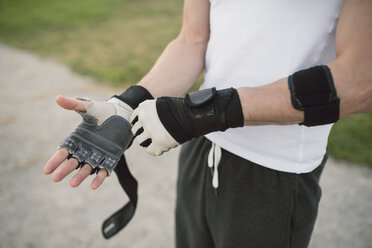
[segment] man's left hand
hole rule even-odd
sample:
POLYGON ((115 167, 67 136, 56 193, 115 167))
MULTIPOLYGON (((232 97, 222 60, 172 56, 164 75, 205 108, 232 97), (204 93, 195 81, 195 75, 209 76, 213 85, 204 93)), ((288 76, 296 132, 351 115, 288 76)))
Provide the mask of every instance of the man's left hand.
POLYGON ((243 115, 239 97, 236 89, 230 88, 218 91, 214 88, 210 89, 206 89, 193 93, 187 94, 185 98, 165 97, 145 101, 138 106, 134 111, 131 117, 132 131, 136 140, 141 146, 146 147, 146 151, 152 155, 159 155, 193 138, 216 131, 224 131, 229 128, 238 127, 242 127, 244 123, 243 115))

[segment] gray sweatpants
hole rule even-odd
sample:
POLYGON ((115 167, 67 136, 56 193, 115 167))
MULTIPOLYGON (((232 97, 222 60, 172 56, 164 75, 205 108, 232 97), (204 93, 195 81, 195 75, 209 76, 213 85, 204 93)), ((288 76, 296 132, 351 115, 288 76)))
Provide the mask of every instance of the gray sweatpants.
POLYGON ((249 248, 285 248, 289 247, 304 248, 308 245, 316 218, 321 192, 318 182, 328 156, 325 156, 322 164, 313 171, 305 174, 296 174, 281 172, 266 168, 246 160, 222 149, 222 157, 219 167, 219 185, 217 195, 212 185, 212 174, 207 165, 207 157, 211 147, 211 142, 203 137, 185 143, 181 151, 179 161, 179 176, 177 186, 176 221, 176 248, 236 248, 240 247, 249 248))

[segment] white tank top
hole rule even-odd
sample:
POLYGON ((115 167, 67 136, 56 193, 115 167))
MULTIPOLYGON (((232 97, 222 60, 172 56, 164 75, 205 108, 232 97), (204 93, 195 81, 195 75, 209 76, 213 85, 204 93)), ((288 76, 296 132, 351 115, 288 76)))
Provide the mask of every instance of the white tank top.
MULTIPOLYGON (((263 0, 259 1, 249 0, 210 0, 210 36, 206 56, 206 70, 205 79, 202 88, 252 87, 263 86, 285 77, 299 70, 322 64, 326 64, 335 59, 335 31, 341 6, 343 0, 315 0, 311 1, 303 0, 263 0)), ((296 173, 305 173, 311 171, 319 165, 326 151, 328 136, 332 125, 309 127, 297 125, 267 125, 265 126, 246 126, 242 128, 229 129, 224 132, 216 132, 206 135, 207 138, 229 151, 241 157, 266 167, 281 171, 296 173)))

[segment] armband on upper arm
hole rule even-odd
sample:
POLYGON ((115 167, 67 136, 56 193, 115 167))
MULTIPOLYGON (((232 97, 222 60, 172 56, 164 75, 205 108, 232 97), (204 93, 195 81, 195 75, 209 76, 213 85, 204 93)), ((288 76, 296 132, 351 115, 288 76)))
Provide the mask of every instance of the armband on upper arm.
POLYGON ((299 71, 288 77, 288 81, 291 97, 291 101, 294 108, 299 110, 304 111, 304 122, 300 123, 300 125, 310 126, 314 126, 328 124, 336 122, 339 118, 339 109, 340 101, 337 95, 330 69, 324 65, 317 66, 304 70, 299 71))

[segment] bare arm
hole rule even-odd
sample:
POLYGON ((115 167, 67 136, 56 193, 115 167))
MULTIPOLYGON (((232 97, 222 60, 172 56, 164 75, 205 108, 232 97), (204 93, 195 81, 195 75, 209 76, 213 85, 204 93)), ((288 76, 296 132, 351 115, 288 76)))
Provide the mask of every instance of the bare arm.
POLYGON ((148 89, 155 98, 164 95, 171 96, 178 96, 184 93, 187 89, 191 87, 204 68, 205 54, 209 37, 209 0, 185 0, 184 7, 182 28, 178 37, 169 44, 163 52, 151 70, 138 84, 148 89))
MULTIPOLYGON (((340 15, 336 36, 336 44, 337 58, 328 65, 331 70, 338 95, 340 99, 340 118, 354 114, 368 111, 372 109, 372 19, 372 1, 368 0, 345 0, 340 15)), ((245 125, 288 124, 296 124, 304 121, 304 113, 293 108, 290 99, 290 93, 288 87, 288 79, 284 78, 266 86, 255 88, 242 88, 238 89, 239 94, 242 104, 245 122, 245 125)))
MULTIPOLYGON (((184 8, 183 23, 179 36, 169 44, 160 57, 152 69, 138 84, 148 89, 154 97, 166 95, 171 96, 178 96, 185 92, 194 82, 204 68, 204 61, 206 49, 209 37, 209 0, 185 0, 184 8)), ((73 158, 68 160, 61 166, 68 156, 68 152, 66 148, 62 148, 57 150, 44 167, 44 174, 50 174, 55 171, 52 177, 54 181, 59 182, 69 174, 74 171, 78 164, 77 160, 73 158)), ((91 103, 59 96, 56 100, 61 107, 70 110, 85 111, 87 106, 91 103)), ((70 181, 71 187, 77 187, 88 177, 92 169, 90 165, 85 164, 74 176, 70 181)), ((98 173, 96 178, 92 181, 91 188, 96 189, 102 184, 107 174, 106 170, 101 169, 98 173)))

